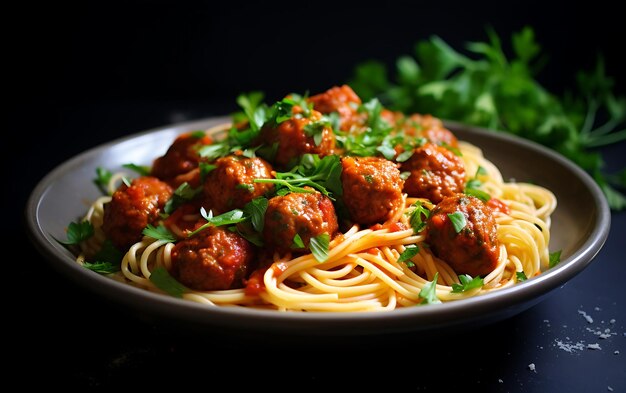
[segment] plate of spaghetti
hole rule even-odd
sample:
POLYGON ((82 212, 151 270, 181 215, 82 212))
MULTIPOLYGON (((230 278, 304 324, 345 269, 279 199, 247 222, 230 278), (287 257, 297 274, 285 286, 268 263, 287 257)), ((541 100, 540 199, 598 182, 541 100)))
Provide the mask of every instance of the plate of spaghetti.
POLYGON ((167 316, 197 324, 245 330, 304 333, 320 335, 418 331, 505 319, 531 306, 584 269, 603 246, 611 222, 608 206, 596 183, 574 163, 539 145, 513 136, 441 120, 428 114, 403 114, 386 109, 377 99, 364 102, 345 84, 311 96, 292 93, 268 105, 260 93, 241 94, 236 100, 242 110, 232 116, 211 118, 151 130, 98 146, 65 162, 40 181, 29 199, 26 214, 32 241, 57 268, 92 291, 152 315, 167 316))

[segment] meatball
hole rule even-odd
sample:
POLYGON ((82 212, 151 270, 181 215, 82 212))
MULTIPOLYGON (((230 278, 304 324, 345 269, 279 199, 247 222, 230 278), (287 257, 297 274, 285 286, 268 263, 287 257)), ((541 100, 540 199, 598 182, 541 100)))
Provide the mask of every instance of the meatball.
POLYGON ((198 167, 200 159, 198 152, 198 147, 212 143, 212 139, 201 132, 181 134, 175 140, 164 155, 155 159, 151 171, 151 175, 168 182, 172 179, 179 175, 184 174, 198 167))
POLYGON ((284 196, 276 196, 270 199, 265 215, 264 222, 263 237, 266 243, 282 251, 294 250, 299 251, 305 251, 304 248, 292 248, 294 237, 298 234, 307 248, 312 238, 325 233, 332 237, 338 229, 337 217, 331 200, 317 191, 311 189, 312 193, 290 193, 284 196))
POLYGON ((427 198, 433 203, 439 203, 445 196, 450 196, 463 191, 465 182, 465 170, 463 161, 450 150, 444 147, 431 143, 427 143, 422 146, 415 149, 413 155, 405 162, 401 166, 401 171, 406 171, 410 172, 410 176, 405 180, 404 187, 404 192, 413 197, 427 198))
POLYGON ((435 255, 450 264, 457 274, 468 274, 472 276, 483 276, 494 270, 497 264, 499 256, 499 244, 497 238, 497 232, 496 223, 491 209, 478 198, 462 194, 457 194, 445 198, 437 204, 430 214, 426 228, 426 241, 435 255), (465 219, 465 225, 457 232, 449 215, 461 213, 465 219))
POLYGON ((104 205, 104 213, 102 229, 107 237, 119 250, 125 250, 142 239, 142 231, 148 224, 152 224, 159 219, 159 214, 167 201, 172 197, 173 191, 168 184, 150 176, 135 178, 129 186, 122 184, 118 190, 113 193, 111 201, 104 205))
POLYGON ((340 129, 347 132, 354 125, 363 123, 363 116, 358 114, 357 110, 362 101, 348 85, 342 85, 341 87, 337 86, 333 87, 325 92, 309 97, 308 101, 314 104, 314 109, 324 114, 328 114, 332 112, 338 112, 340 119, 340 129))
POLYGON ((454 134, 443 125, 442 121, 438 118, 428 114, 413 114, 409 117, 405 117, 399 113, 395 113, 395 124, 399 124, 403 131, 406 135, 418 138, 424 138, 429 142, 440 145, 445 144, 454 147, 458 147, 458 140, 454 134))
POLYGON ((341 159, 342 169, 341 179, 343 188, 343 201, 353 221, 357 223, 366 225, 383 222, 391 218, 403 204, 402 190, 404 182, 401 178, 397 164, 383 158, 375 157, 345 157, 341 159))
POLYGON ((253 269, 252 263, 254 255, 252 245, 245 239, 238 234, 221 227, 215 227, 211 226, 192 237, 178 242, 171 251, 172 263, 171 273, 176 279, 189 288, 202 291, 231 289, 243 287, 243 281, 253 269))
POLYGON ((286 169, 291 165, 301 156, 306 153, 317 154, 321 156, 332 154, 335 146, 335 139, 332 129, 328 126, 322 126, 316 131, 316 125, 312 125, 322 119, 322 114, 315 110, 310 110, 310 117, 304 117, 300 107, 294 105, 293 116, 279 124, 269 124, 264 126, 258 139, 258 143, 270 146, 277 142, 277 149, 274 157, 272 163, 281 168, 286 169), (320 132, 321 137, 316 144, 315 132, 320 132), (306 128, 310 124, 313 130, 306 128))
POLYGON ((271 165, 263 159, 256 157, 249 158, 241 156, 232 155, 217 159, 214 164, 217 166, 206 177, 203 187, 204 200, 203 204, 206 209, 211 209, 215 213, 219 214, 237 208, 243 208, 246 203, 273 190, 274 185, 269 183, 254 183, 255 178, 268 179, 273 178, 271 165))

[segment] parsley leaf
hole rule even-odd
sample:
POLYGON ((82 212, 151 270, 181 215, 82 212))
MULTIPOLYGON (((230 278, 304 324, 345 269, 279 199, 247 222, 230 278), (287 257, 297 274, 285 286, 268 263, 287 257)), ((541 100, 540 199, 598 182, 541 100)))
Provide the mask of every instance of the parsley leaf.
POLYGON ((418 201, 413 204, 414 208, 410 213, 409 220, 410 224, 414 231, 414 233, 418 233, 422 231, 426 225, 426 221, 430 215, 430 211, 424 206, 421 201, 418 201))
POLYGON ((467 291, 473 289, 483 287, 484 281, 479 275, 473 278, 469 275, 465 274, 458 276, 461 284, 452 284, 452 289, 453 287, 452 293, 459 293, 467 291))
POLYGON ((524 271, 517 271, 516 273, 516 277, 519 282, 522 282, 527 280, 527 276, 525 275, 524 271))
POLYGON ((93 259, 94 261, 103 262, 108 262, 119 266, 123 258, 124 254, 118 249, 117 249, 109 239, 106 239, 100 249, 95 255, 93 259))
POLYGON ((184 182, 175 190, 171 198, 165 203, 163 210, 166 214, 170 214, 175 211, 178 207, 186 202, 190 201, 202 192, 202 186, 195 189, 190 186, 187 182, 184 182))
POLYGON ((111 172, 101 167, 96 167, 96 178, 93 180, 95 185, 96 184, 103 194, 108 195, 109 193, 108 188, 108 184, 112 176, 111 172))
POLYGON ((133 163, 129 163, 121 165, 125 168, 132 170, 137 173, 141 176, 149 176, 150 174, 150 167, 137 165, 133 163))
POLYGON ((412 267, 416 265, 409 259, 411 259, 419 253, 419 247, 416 245, 407 245, 404 250, 399 256, 397 262, 400 263, 405 263, 408 267, 412 267))
POLYGON ((452 223, 456 233, 460 233, 462 229, 466 226, 466 219, 465 215, 461 212, 457 211, 457 212, 447 214, 452 223))
POLYGON ((328 258, 329 246, 330 240, 330 236, 326 233, 324 233, 311 238, 310 241, 309 247, 315 259, 319 262, 325 262, 328 258))
POLYGON ((120 266, 118 263, 117 265, 110 262, 98 262, 92 263, 88 262, 84 262, 82 266, 87 269, 91 270, 99 274, 111 274, 120 271, 120 266))
POLYGON ((94 233, 94 229, 92 224, 88 221, 81 221, 77 222, 72 222, 68 225, 67 232, 67 241, 58 241, 65 245, 73 245, 78 244, 92 237, 94 233))
POLYGON ((292 243, 291 248, 298 249, 304 248, 305 246, 303 241, 301 237, 297 232, 294 236, 293 241, 293 245, 292 243))
POLYGON ((551 268, 555 266, 559 263, 560 263, 560 259, 562 251, 563 250, 559 250, 549 254, 549 267, 551 268))
POLYGON ((626 97, 615 97, 611 90, 614 82, 606 75, 604 63, 600 57, 594 70, 577 75, 578 91, 562 96, 555 95, 539 82, 536 75, 544 59, 532 28, 526 27, 511 36, 512 56, 507 57, 500 38, 492 29, 487 30, 487 41, 468 43, 465 49, 472 54, 472 58, 454 49, 438 36, 417 42, 414 56, 400 56, 396 63, 396 72, 392 75, 382 62, 370 61, 356 66, 352 80, 348 82, 363 100, 379 97, 388 109, 408 113, 431 113, 437 117, 510 133, 535 141, 560 153, 575 162, 593 176, 603 190, 612 209, 619 210, 626 208, 626 184, 612 181, 611 176, 602 173, 603 166, 602 157, 594 149, 599 146, 624 142, 626 138, 626 97))
POLYGON ((164 267, 160 266, 152 271, 149 280, 158 288, 172 296, 179 298, 182 298, 183 293, 188 289, 179 282, 172 277, 169 273, 164 267))
POLYGON ((191 237, 202 231, 210 226, 223 226, 227 225, 236 224, 245 221, 247 218, 242 210, 236 209, 226 212, 217 216, 213 216, 211 210, 207 213, 205 209, 201 207, 201 214, 208 222, 197 229, 188 234, 188 237, 191 237))
POLYGON ((249 202, 244 206, 243 210, 250 219, 254 230, 258 232, 262 232, 264 227, 264 221, 265 213, 267 209, 268 205, 268 199, 264 197, 258 197, 249 202))
POLYGON ((419 293, 419 297, 423 299, 420 304, 436 304, 442 302, 437 298, 436 291, 436 285, 438 278, 438 271, 434 276, 432 281, 426 283, 419 293))
POLYGON ((146 236, 150 237, 156 240, 162 240, 173 243, 177 241, 176 236, 168 230, 165 226, 161 225, 155 227, 149 223, 146 228, 143 229, 142 234, 146 236))
POLYGON ((341 181, 341 174, 342 168, 339 156, 335 155, 328 155, 321 159, 318 155, 310 154, 304 154, 301 159, 300 164, 295 167, 289 172, 277 172, 274 179, 255 179, 254 182, 259 183, 272 183, 276 185, 275 192, 279 195, 285 195, 283 189, 287 188, 288 192, 297 192, 306 193, 311 191, 304 188, 306 185, 316 189, 323 194, 334 200, 334 195, 341 196, 343 193, 343 187, 341 181))

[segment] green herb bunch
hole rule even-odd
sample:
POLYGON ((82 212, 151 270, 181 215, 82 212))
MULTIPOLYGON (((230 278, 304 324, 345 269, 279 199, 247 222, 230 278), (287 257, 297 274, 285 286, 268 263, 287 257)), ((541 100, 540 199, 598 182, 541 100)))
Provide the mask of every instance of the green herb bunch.
POLYGON ((395 72, 391 78, 384 63, 374 60, 357 65, 353 78, 348 82, 364 101, 377 97, 385 107, 407 113, 429 113, 440 118, 512 133, 542 144, 559 152, 573 161, 593 176, 604 192, 612 209, 621 210, 626 207, 626 167, 615 174, 604 173, 601 155, 595 149, 601 146, 626 141, 626 97, 617 97, 612 93, 613 80, 605 74, 604 62, 600 59, 592 72, 577 74, 578 91, 560 97, 548 91, 536 78, 545 60, 531 27, 526 27, 513 35, 511 40, 513 56, 507 57, 499 37, 493 30, 487 29, 489 42, 471 42, 465 47, 472 57, 455 50, 437 36, 418 42, 415 48, 415 56, 402 56, 397 59, 395 72))

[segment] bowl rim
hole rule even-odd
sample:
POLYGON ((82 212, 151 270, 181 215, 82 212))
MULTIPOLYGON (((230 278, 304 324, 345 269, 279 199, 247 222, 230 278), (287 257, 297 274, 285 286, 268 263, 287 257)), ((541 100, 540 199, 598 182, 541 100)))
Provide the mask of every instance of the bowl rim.
POLYGON ((31 241, 46 260, 56 269, 70 279, 109 299, 160 316, 173 318, 204 325, 249 329, 261 331, 266 330, 289 332, 296 330, 310 334, 367 334, 376 333, 383 329, 387 331, 403 331, 422 330, 462 324, 480 319, 480 313, 489 314, 525 302, 537 302, 549 292, 565 284, 589 265, 605 243, 609 233, 611 216, 607 201, 596 182, 582 169, 564 156, 537 143, 509 134, 445 120, 444 125, 453 131, 461 129, 465 132, 488 136, 504 143, 512 143, 539 153, 567 168, 579 179, 590 192, 597 209, 589 236, 575 252, 557 265, 537 276, 511 287, 466 299, 418 308, 401 308, 388 312, 360 312, 350 313, 316 312, 288 312, 240 307, 212 307, 148 291, 122 283, 89 271, 76 264, 67 250, 51 239, 50 235, 45 233, 39 215, 40 204, 53 183, 70 169, 100 152, 116 145, 150 134, 172 132, 177 133, 204 128, 230 120, 225 116, 216 116, 154 128, 124 136, 96 146, 74 156, 58 165, 40 180, 31 192, 24 210, 27 231, 31 241))

